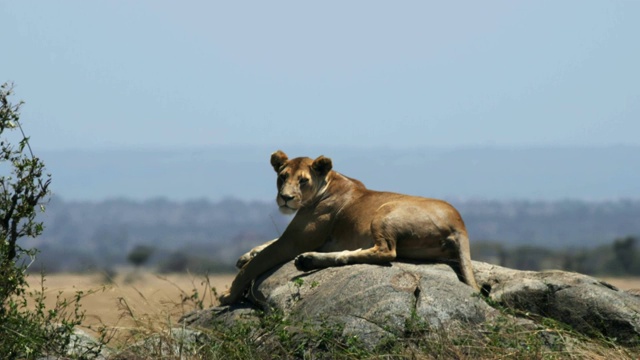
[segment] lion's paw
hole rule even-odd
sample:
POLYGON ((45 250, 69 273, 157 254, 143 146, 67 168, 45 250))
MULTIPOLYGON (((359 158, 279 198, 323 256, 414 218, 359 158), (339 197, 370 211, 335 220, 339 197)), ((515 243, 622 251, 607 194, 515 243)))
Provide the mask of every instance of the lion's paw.
POLYGON ((220 295, 218 299, 220 303, 220 305, 228 305, 232 304, 237 301, 236 297, 232 296, 230 292, 231 291, 226 291, 220 295))
POLYGON ((252 256, 248 253, 246 253, 239 258, 236 263, 236 268, 241 269, 252 259, 252 256))
POLYGON ((294 263, 297 269, 302 271, 306 271, 310 270, 315 269, 313 255, 308 253, 306 253, 297 256, 294 261, 294 263))

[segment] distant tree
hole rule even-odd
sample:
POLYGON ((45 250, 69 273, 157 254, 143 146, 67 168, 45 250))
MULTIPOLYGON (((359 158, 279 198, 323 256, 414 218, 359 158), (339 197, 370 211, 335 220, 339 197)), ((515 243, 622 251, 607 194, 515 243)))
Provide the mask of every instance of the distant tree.
POLYGON ((568 250, 561 253, 561 259, 562 267, 564 270, 587 274, 594 274, 593 263, 588 261, 588 252, 585 248, 580 250, 568 250), (588 268, 590 264, 593 268, 588 268))
POLYGON ((509 256, 508 251, 502 243, 495 241, 474 241, 471 245, 472 255, 475 261, 476 260, 487 262, 502 266, 505 266, 509 256))
POLYGON ((627 236, 627 237, 616 239, 613 244, 613 249, 615 256, 617 264, 624 274, 632 274, 638 257, 636 246, 638 242, 636 238, 631 236, 627 236))
POLYGON ((155 248, 150 246, 144 245, 138 245, 132 249, 127 256, 127 260, 137 268, 138 268, 145 264, 148 260, 155 250, 155 248))
POLYGON ((170 257, 161 262, 158 267, 158 271, 161 273, 176 273, 187 272, 199 274, 226 273, 236 272, 234 265, 226 264, 206 257, 195 255, 191 255, 179 250, 172 253, 170 257))
POLYGON ((554 255, 553 251, 547 248, 536 246, 520 246, 511 250, 505 258, 506 260, 505 266, 517 269, 538 271, 543 269, 546 261, 554 255))
POLYGON ((89 237, 89 241, 95 244, 94 250, 96 254, 99 254, 99 260, 96 265, 101 267, 108 266, 114 266, 115 264, 122 263, 127 260, 123 258, 122 254, 126 252, 130 247, 129 243, 130 239, 129 233, 127 227, 120 224, 109 224, 105 223, 97 226, 89 237))
POLYGON ((170 257, 166 260, 161 263, 158 270, 162 273, 173 273, 184 272, 189 268, 190 259, 188 255, 181 251, 177 251, 172 253, 170 257))

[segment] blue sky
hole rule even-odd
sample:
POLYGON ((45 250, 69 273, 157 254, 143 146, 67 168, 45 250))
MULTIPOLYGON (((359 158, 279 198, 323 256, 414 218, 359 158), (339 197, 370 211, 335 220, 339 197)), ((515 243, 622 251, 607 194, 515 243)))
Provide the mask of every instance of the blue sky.
POLYGON ((412 148, 423 146, 454 147, 493 146, 581 146, 640 145, 640 1, 504 1, 470 2, 384 1, 312 2, 290 1, 263 2, 136 0, 107 0, 99 1, 0 1, 1 41, 0 82, 14 81, 17 98, 26 100, 22 119, 35 147, 48 150, 122 148, 187 148, 226 144, 285 147, 296 145, 412 148))

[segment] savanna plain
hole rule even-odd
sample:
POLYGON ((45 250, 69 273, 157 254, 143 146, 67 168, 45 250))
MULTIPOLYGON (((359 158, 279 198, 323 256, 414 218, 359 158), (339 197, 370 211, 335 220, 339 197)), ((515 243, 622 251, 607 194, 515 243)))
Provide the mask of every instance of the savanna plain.
POLYGON ((102 327, 107 328, 112 340, 117 343, 133 332, 148 332, 165 330, 169 327, 176 326, 181 316, 200 307, 207 308, 217 304, 216 292, 222 291, 229 286, 235 275, 231 274, 202 275, 182 274, 155 274, 150 272, 133 270, 112 274, 97 273, 79 274, 58 273, 45 275, 43 283, 41 274, 31 274, 28 279, 31 290, 40 291, 44 288, 46 308, 54 308, 56 303, 64 299, 70 302, 74 302, 78 294, 81 294, 79 302, 85 317, 81 328, 93 334, 102 327))

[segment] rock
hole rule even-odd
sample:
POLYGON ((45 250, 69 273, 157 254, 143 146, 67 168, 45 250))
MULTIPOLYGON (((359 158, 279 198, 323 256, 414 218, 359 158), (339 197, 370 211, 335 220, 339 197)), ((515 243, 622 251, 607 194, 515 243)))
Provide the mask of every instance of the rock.
POLYGON ((244 322, 259 321, 259 310, 253 305, 244 303, 227 306, 221 306, 193 312, 184 316, 181 320, 179 321, 192 327, 208 327, 208 325, 215 322, 224 326, 231 326, 239 322, 246 321, 244 322))
POLYGON ((111 351, 94 338, 85 332, 79 329, 74 329, 74 332, 70 339, 70 343, 68 345, 67 355, 74 357, 82 357, 86 359, 94 359, 98 360, 103 359, 108 359, 111 353, 111 351))
MULTIPOLYGON (((623 344, 640 344, 640 298, 619 290, 610 285, 581 274, 557 271, 533 272, 515 270, 474 261, 476 279, 483 289, 484 297, 460 281, 451 267, 445 264, 419 264, 395 262, 387 266, 362 264, 330 268, 302 273, 290 262, 263 275, 255 282, 249 294, 252 303, 211 309, 192 314, 184 319, 184 323, 191 326, 205 327, 222 322, 228 325, 240 321, 256 321, 259 311, 280 313, 293 324, 315 324, 325 328, 330 324, 337 324, 344 337, 357 337, 367 348, 374 348, 384 339, 408 333, 417 326, 435 333, 476 332, 480 338, 495 324, 510 324, 538 330, 545 328, 532 320, 550 318, 566 324, 587 335, 602 334, 623 344)), ((549 337, 550 344, 555 342, 546 331, 540 331, 541 336, 549 337)))
POLYGON ((195 330, 183 328, 172 328, 161 333, 152 334, 151 336, 132 345, 122 350, 118 354, 117 359, 144 358, 148 355, 152 355, 154 358, 189 359, 194 357, 198 357, 198 353, 205 343, 211 342, 209 338, 205 333, 195 330))
POLYGON ((624 344, 640 344, 640 298, 630 293, 622 291, 607 283, 582 274, 562 271, 520 271, 477 262, 475 266, 477 279, 491 299, 506 307, 552 319, 569 325, 574 329, 587 335, 595 335, 600 334, 624 344))
POLYGON ((275 309, 289 315, 292 319, 304 321, 312 319, 326 323, 344 325, 343 336, 355 336, 370 347, 374 346, 383 338, 404 332, 408 321, 418 319, 426 326, 433 328, 450 328, 460 324, 481 324, 497 315, 498 311, 492 308, 468 286, 461 284, 451 268, 443 264, 425 266, 405 263, 394 263, 389 267, 365 264, 331 268, 308 273, 300 273, 291 262, 257 280, 252 292, 254 303, 265 309, 275 309))
POLYGON ((321 316, 344 318, 355 318, 375 324, 402 330, 407 318, 413 314, 424 320, 433 327, 441 327, 455 321, 463 321, 467 323, 481 323, 498 312, 489 306, 481 297, 476 295, 471 287, 461 284, 452 269, 443 263, 426 266, 404 263, 395 263, 387 267, 366 264, 331 268, 309 273, 300 273, 290 262, 271 274, 262 277, 254 286, 253 301, 264 308, 271 307, 302 318, 311 318, 321 316))
MULTIPOLYGON (((64 356, 49 355, 41 358, 38 360, 52 360, 74 358, 97 360, 106 360, 112 355, 112 351, 106 347, 93 337, 82 330, 77 328, 75 328, 69 338, 69 342, 66 347, 64 356)), ((65 331, 63 325, 55 324, 55 330, 60 329, 61 331, 65 331)))

